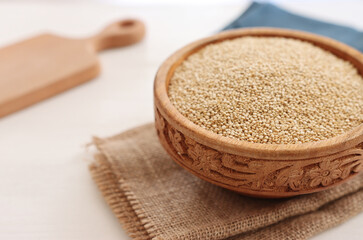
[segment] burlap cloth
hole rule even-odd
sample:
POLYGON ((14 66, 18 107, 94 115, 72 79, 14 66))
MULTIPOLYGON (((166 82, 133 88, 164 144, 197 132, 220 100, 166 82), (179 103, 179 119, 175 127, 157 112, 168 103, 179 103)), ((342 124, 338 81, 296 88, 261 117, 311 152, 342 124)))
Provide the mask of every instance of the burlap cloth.
POLYGON ((184 170, 171 160, 159 143, 153 124, 148 124, 128 131, 110 138, 93 140, 99 151, 90 167, 93 178, 120 222, 133 239, 175 240, 180 239, 227 239, 231 240, 244 239, 305 239, 337 225, 363 211, 363 174, 342 185, 323 192, 286 199, 279 199, 271 200, 246 197, 213 185, 201 180, 184 170))

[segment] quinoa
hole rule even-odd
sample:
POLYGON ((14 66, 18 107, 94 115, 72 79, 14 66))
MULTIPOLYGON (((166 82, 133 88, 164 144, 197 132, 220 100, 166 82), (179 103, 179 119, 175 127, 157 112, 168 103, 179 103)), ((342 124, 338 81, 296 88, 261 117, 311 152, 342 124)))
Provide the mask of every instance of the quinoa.
POLYGON ((312 44, 298 40, 278 37, 242 37, 208 45, 191 55, 178 66, 170 80, 168 94, 172 103, 180 113, 197 125, 223 136, 256 143, 277 144, 294 144, 318 141, 330 138, 341 134, 363 123, 363 79, 352 64, 312 44))

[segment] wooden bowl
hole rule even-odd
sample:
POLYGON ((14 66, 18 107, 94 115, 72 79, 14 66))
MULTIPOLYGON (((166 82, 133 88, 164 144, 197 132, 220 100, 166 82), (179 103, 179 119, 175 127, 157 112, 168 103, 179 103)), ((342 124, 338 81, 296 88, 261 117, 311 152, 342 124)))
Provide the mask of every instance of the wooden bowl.
POLYGON ((206 130, 187 119, 173 106, 168 97, 167 91, 170 79, 176 67, 190 55, 208 44, 244 36, 272 36, 299 39, 313 44, 329 51, 337 56, 350 62, 363 74, 363 54, 346 45, 331 39, 304 32, 270 28, 251 28, 224 32, 194 42, 177 51, 162 64, 156 76, 154 86, 154 99, 156 128, 161 144, 175 161, 190 172, 203 179, 217 185, 246 195, 271 198, 287 197, 320 191, 339 184, 358 174, 363 168, 363 124, 344 134, 325 140, 315 142, 299 144, 261 144, 238 140, 222 136, 210 131, 206 130))

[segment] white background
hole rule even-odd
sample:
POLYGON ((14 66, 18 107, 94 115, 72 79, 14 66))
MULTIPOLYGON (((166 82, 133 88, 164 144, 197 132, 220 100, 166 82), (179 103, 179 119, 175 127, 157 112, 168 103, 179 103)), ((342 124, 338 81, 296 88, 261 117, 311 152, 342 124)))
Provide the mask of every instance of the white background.
MULTIPOLYGON (((85 150, 85 146, 90 140, 92 135, 107 136, 153 120, 152 88, 154 75, 162 61, 174 51, 189 42, 216 32, 240 14, 248 4, 246 1, 195 1, 186 0, 174 2, 161 0, 153 2, 139 0, 133 1, 42 1, 0 1, 0 46, 46 31, 50 31, 61 35, 75 37, 85 37, 96 32, 108 23, 121 18, 134 17, 142 19, 147 24, 147 36, 142 43, 126 48, 107 51, 100 54, 100 59, 103 68, 101 76, 88 83, 22 111, 0 119, 0 239, 129 239, 106 204, 91 179, 87 168, 92 155, 85 150)), ((363 31, 363 1, 298 1, 279 1, 282 6, 289 10, 309 16, 352 26, 363 31)), ((320 235, 315 239, 363 239, 363 213, 342 225, 320 235)))

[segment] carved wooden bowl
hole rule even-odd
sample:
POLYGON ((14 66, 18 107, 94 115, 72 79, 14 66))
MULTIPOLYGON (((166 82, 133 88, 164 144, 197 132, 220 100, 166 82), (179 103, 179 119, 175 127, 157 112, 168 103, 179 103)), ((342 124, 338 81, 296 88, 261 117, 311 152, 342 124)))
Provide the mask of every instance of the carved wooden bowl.
POLYGON ((208 44, 243 36, 274 36, 292 38, 307 41, 327 50, 341 58, 350 61, 363 75, 363 55, 349 46, 325 37, 298 31, 267 28, 251 28, 224 32, 192 43, 177 51, 162 64, 156 76, 154 87, 154 96, 156 128, 161 144, 175 161, 190 172, 203 179, 217 185, 246 195, 271 198, 287 197, 320 191, 339 184, 353 177, 363 170, 363 124, 350 131, 336 137, 316 142, 297 144, 261 144, 238 140, 218 135, 195 124, 182 115, 170 102, 167 92, 169 81, 176 67, 191 54, 208 44))

